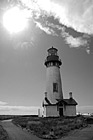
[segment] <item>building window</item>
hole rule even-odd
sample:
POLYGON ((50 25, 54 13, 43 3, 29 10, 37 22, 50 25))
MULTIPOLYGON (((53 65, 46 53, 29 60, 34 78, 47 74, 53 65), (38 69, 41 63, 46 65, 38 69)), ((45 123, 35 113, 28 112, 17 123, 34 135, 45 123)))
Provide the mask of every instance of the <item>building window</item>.
POLYGON ((58 84, 57 83, 53 83, 53 92, 58 92, 58 84))

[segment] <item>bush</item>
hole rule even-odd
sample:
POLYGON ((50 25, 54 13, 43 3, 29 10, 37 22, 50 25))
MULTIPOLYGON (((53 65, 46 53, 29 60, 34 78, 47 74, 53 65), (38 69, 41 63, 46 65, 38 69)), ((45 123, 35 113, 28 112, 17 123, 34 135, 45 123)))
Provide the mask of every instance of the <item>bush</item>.
POLYGON ((86 122, 89 124, 93 124, 93 116, 92 118, 90 117, 91 118, 86 118, 86 122))
POLYGON ((22 127, 25 128, 23 127, 30 129, 31 131, 32 132, 39 137, 44 138, 51 138, 51 137, 55 138, 59 138, 63 136, 68 134, 69 131, 76 129, 83 128, 81 127, 85 126, 86 122, 85 118, 81 116, 77 116, 79 117, 69 117, 53 118, 54 117, 49 118, 45 118, 31 117, 20 117, 13 120, 14 123, 18 124, 22 127), (53 136, 51 136, 51 129, 53 132, 53 136))

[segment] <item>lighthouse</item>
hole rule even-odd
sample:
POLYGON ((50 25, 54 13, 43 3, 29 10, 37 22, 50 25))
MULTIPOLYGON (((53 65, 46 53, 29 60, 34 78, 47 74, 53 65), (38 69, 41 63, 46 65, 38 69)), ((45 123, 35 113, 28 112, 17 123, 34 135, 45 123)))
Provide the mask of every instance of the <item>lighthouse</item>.
POLYGON ((62 85, 60 72, 60 68, 62 64, 61 60, 60 60, 57 52, 59 51, 55 48, 53 47, 52 47, 47 50, 48 54, 45 61, 46 71, 46 88, 47 98, 48 98, 50 102, 54 104, 55 103, 61 99, 63 99, 62 85))
POLYGON ((69 92, 69 97, 68 99, 64 99, 63 97, 62 84, 61 79, 60 68, 62 64, 61 60, 58 55, 58 50, 56 48, 52 47, 48 49, 47 52, 48 53, 44 64, 46 67, 46 87, 45 96, 42 104, 43 110, 43 115, 41 116, 46 117, 52 117, 69 116, 76 116, 76 105, 78 104, 74 99, 72 95, 72 92, 69 92))

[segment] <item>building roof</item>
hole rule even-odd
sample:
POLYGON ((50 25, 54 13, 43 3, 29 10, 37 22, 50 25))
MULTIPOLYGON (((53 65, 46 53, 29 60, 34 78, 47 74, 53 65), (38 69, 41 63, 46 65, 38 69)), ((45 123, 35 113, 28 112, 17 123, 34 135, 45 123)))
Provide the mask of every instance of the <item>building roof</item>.
POLYGON ((51 105, 50 101, 46 98, 48 97, 45 97, 43 102, 43 106, 47 105, 51 105))
POLYGON ((56 104, 60 104, 59 105, 61 104, 70 105, 77 105, 78 103, 72 98, 68 99, 63 99, 57 102, 59 103, 56 104))
POLYGON ((58 51, 58 49, 57 49, 52 46, 52 47, 47 50, 48 52, 52 50, 58 51))
POLYGON ((71 97, 68 99, 62 99, 57 101, 57 103, 53 104, 51 103, 47 97, 47 95, 44 99, 43 104, 43 106, 50 106, 59 105, 60 106, 67 105, 71 106, 72 105, 76 106, 78 103, 75 101, 76 100, 71 97))
POLYGON ((51 105, 50 101, 45 97, 45 100, 47 104, 51 105))

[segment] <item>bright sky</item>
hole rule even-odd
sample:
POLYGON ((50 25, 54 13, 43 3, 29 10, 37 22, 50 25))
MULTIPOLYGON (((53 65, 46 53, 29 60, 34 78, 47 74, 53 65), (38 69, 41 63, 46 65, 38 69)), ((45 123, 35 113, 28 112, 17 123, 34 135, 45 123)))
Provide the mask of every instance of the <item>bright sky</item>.
POLYGON ((87 0, 81 0, 79 4, 76 0, 67 0, 69 1, 61 0, 47 0, 43 2, 43 0, 35 0, 35 2, 30 0, 21 0, 22 4, 18 2, 6 0, 1 0, 0 3, 0 114, 28 114, 33 113, 31 114, 37 113, 37 107, 41 106, 44 95, 46 84, 46 67, 44 66, 44 62, 47 55, 47 49, 52 46, 56 47, 59 51, 59 55, 63 63, 63 64, 60 70, 62 78, 62 83, 64 98, 68 98, 69 91, 73 91, 73 96, 78 103, 78 111, 85 112, 93 112, 93 61, 92 63, 93 57, 93 36, 92 38, 93 30, 93 1, 87 0), (9 32, 3 25, 3 16, 5 12, 9 9, 15 6, 19 6, 23 11, 23 9, 27 10, 28 16, 28 27, 24 30, 20 32, 11 34, 9 32), (22 6, 25 5, 25 8, 22 6))

